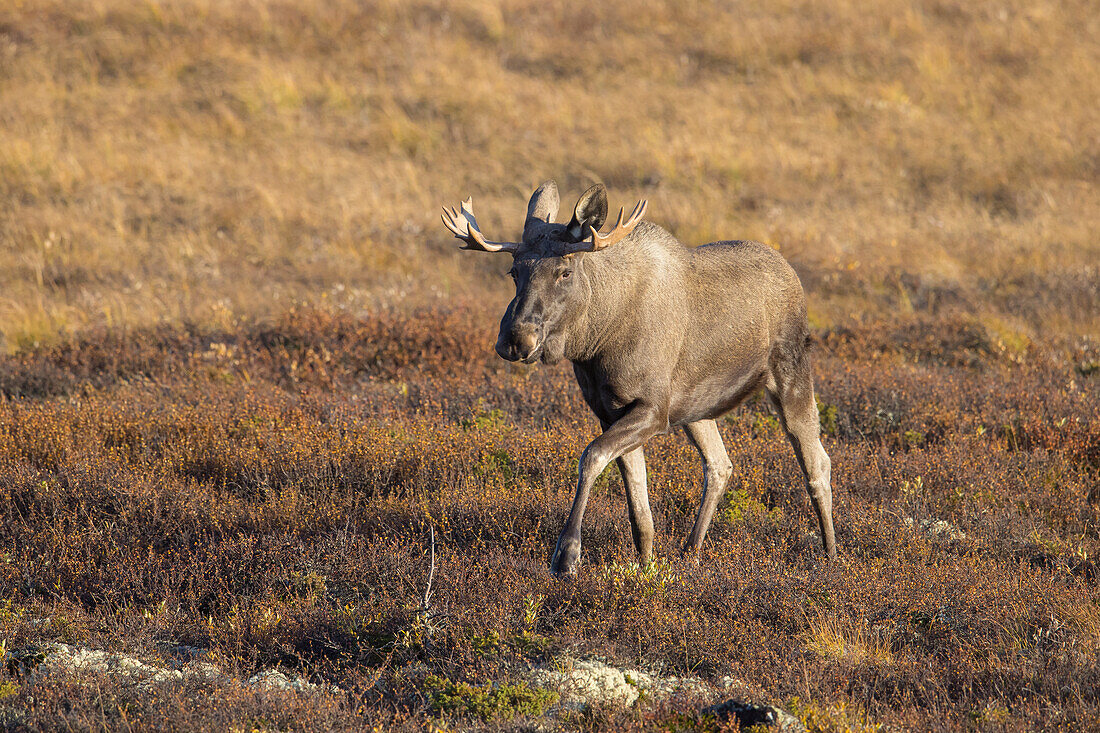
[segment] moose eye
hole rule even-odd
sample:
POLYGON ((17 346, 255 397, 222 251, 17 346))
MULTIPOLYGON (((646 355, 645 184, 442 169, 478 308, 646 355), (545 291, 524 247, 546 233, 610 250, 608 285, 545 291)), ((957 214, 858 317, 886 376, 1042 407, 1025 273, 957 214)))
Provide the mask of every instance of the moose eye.
POLYGON ((572 272, 571 270, 565 270, 560 273, 558 277, 559 280, 566 280, 571 276, 572 272))

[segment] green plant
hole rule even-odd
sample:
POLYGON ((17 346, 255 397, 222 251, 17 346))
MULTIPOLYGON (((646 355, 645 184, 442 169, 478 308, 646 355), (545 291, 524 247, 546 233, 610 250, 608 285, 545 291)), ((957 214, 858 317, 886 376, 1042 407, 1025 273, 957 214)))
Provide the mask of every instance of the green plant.
POLYGON ((539 688, 532 688, 525 683, 505 684, 489 684, 476 686, 429 674, 424 683, 432 711, 437 715, 444 713, 476 717, 486 721, 496 719, 509 719, 520 715, 534 717, 542 714, 548 706, 557 701, 557 693, 539 688))
POLYGON ((474 652, 480 655, 485 656, 496 654, 501 649, 501 639, 499 633, 494 630, 484 634, 470 633, 470 645, 474 652))
POLYGON ((535 595, 527 594, 524 600, 524 617, 523 622, 524 630, 528 632, 534 632, 537 623, 539 614, 542 609, 547 596, 541 594, 535 595))
POLYGON ((475 469, 477 475, 484 478, 497 478, 509 483, 514 477, 514 461, 506 450, 493 450, 485 454, 475 469))
POLYGON ((823 401, 819 396, 815 395, 815 399, 817 406, 821 431, 828 436, 835 436, 837 431, 838 424, 838 410, 836 406, 823 401))
POLYGON ((618 594, 629 593, 637 593, 644 597, 649 598, 663 593, 680 581, 680 577, 667 560, 656 558, 644 564, 633 562, 625 563, 613 562, 602 569, 602 576, 618 594))
POLYGON ((501 428, 505 425, 506 419, 505 413, 501 409, 497 408, 488 409, 484 407, 483 403, 479 402, 478 406, 473 412, 470 417, 460 420, 459 423, 463 429, 471 431, 479 431, 496 430, 501 428))
POLYGON ((911 430, 906 430, 902 435, 902 442, 905 447, 912 448, 919 447, 924 442, 925 436, 921 431, 911 430))
POLYGON ((728 491, 719 506, 717 516, 720 521, 730 524, 736 524, 744 522, 748 518, 765 518, 776 525, 783 520, 784 514, 781 508, 775 507, 770 509, 762 502, 750 496, 745 489, 737 489, 732 491, 728 491))
POLYGON ((19 684, 12 680, 0 680, 0 701, 2 701, 18 694, 21 688, 19 684))

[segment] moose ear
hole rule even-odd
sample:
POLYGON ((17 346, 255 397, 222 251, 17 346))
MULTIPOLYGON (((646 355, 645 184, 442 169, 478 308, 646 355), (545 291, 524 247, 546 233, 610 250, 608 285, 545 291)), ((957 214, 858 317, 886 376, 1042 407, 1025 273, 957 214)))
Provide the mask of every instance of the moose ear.
POLYGON ((528 219, 534 218, 546 223, 552 223, 557 214, 560 204, 560 199, 556 182, 552 180, 547 180, 534 191, 528 205, 527 215, 528 219))
POLYGON ((588 226, 597 231, 602 227, 607 217, 608 205, 606 190, 602 184, 596 184, 591 187, 581 196, 576 205, 568 229, 571 236, 578 241, 584 237, 588 226))
POLYGON ((524 241, 529 241, 536 236, 542 225, 552 223, 558 212, 560 204, 560 198, 555 180, 547 180, 534 191, 528 204, 527 217, 525 221, 523 237, 524 241))

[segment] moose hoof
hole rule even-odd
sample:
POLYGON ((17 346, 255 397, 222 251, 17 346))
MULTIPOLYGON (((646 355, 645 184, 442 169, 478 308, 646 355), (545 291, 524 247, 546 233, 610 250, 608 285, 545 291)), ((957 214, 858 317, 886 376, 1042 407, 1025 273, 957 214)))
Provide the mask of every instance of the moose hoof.
POLYGON ((576 540, 562 538, 559 540, 551 562, 551 572, 556 575, 571 574, 575 574, 579 560, 581 547, 580 542, 576 540))

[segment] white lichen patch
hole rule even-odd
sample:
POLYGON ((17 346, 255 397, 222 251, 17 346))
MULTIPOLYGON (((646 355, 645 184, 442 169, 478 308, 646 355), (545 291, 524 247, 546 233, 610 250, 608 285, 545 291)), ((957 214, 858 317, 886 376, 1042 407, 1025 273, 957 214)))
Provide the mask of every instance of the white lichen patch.
POLYGON ((70 675, 93 674, 128 680, 143 685, 151 685, 184 680, 190 673, 184 669, 168 669, 147 663, 132 656, 57 643, 49 645, 45 650, 43 659, 34 669, 34 675, 48 676, 62 674, 70 675))
MULTIPOLYGON (((942 519, 924 519, 919 522, 920 529, 924 531, 928 539, 945 541, 962 540, 966 538, 966 534, 957 527, 942 519)), ((906 518, 905 523, 907 527, 912 528, 915 521, 911 518, 906 518)))
POLYGON ((327 689, 335 693, 340 691, 340 687, 332 686, 327 688, 323 686, 311 683, 300 677, 287 675, 277 670, 265 670, 249 678, 247 685, 252 688, 263 691, 270 691, 291 692, 309 694, 327 689))
POLYGON ((697 678, 672 676, 664 677, 633 669, 621 669, 597 660, 577 660, 566 658, 551 666, 537 668, 530 673, 530 684, 559 692, 562 707, 575 709, 590 705, 628 708, 642 699, 657 701, 666 700, 677 694, 689 694, 697 697, 710 698, 714 695, 712 688, 697 678))
MULTIPOLYGON (((207 655, 204 650, 194 649, 189 661, 171 668, 145 661, 133 656, 58 643, 42 647, 40 660, 33 667, 30 674, 40 677, 60 675, 71 676, 94 675, 107 677, 145 687, 188 680, 222 683, 231 682, 233 678, 227 675, 215 664, 204 660, 207 655)), ((278 670, 264 670, 250 677, 245 685, 258 691, 267 692, 272 691, 311 694, 321 691, 340 692, 340 688, 313 684, 300 677, 290 676, 278 670)))

